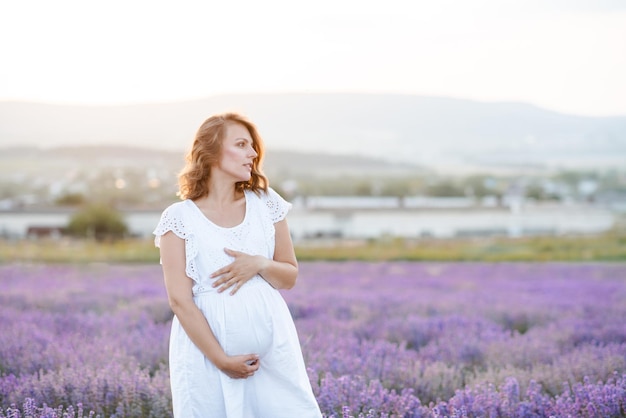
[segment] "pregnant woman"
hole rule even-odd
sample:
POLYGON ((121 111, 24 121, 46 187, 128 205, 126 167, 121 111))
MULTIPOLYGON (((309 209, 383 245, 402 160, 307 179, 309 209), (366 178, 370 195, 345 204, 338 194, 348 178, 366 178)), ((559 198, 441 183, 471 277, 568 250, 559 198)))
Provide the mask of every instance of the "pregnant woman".
POLYGON ((169 362, 174 416, 180 418, 201 417, 258 418, 294 418, 321 417, 306 371, 296 330, 286 304, 278 290, 292 288, 296 281, 298 266, 285 217, 291 206, 274 191, 261 171, 263 144, 255 126, 243 116, 233 113, 211 116, 199 127, 179 180, 181 201, 173 204, 164 211, 154 232, 156 244, 159 248, 169 302, 174 314, 170 338, 169 362))

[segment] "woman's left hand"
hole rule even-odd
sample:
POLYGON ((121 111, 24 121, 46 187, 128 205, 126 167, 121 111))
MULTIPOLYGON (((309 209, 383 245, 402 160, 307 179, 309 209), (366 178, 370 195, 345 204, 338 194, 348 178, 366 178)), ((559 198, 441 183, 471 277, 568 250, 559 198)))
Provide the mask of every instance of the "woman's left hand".
POLYGON ((220 277, 211 285, 218 288, 218 292, 222 292, 232 287, 230 295, 234 295, 245 283, 257 274, 261 269, 264 258, 261 256, 255 256, 225 248, 224 252, 235 259, 232 263, 216 271, 211 276, 211 278, 220 277))

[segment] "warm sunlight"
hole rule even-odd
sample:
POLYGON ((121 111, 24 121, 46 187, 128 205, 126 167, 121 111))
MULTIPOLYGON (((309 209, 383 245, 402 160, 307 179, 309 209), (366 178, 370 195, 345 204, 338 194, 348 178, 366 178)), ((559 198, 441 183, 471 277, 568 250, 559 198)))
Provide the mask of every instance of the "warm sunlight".
POLYGON ((472 99, 483 101, 519 101, 566 113, 595 116, 626 115, 626 48, 626 6, 617 1, 542 2, 536 1, 519 2, 488 0, 469 2, 447 0, 442 2, 411 1, 367 2, 355 1, 302 3, 279 0, 228 2, 183 1, 178 3, 116 0, 104 3, 64 0, 56 2, 29 0, 3 3, 0 7, 0 84, 0 101, 12 100, 63 103, 116 104, 179 101, 222 93, 263 92, 389 92, 472 99))

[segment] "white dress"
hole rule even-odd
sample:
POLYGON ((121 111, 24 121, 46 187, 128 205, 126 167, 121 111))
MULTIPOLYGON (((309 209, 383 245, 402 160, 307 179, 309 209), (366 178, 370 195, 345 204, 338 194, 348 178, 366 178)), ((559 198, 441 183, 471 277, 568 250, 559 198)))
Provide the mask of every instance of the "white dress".
POLYGON ((218 293, 211 285, 210 274, 234 260, 222 250, 227 248, 253 255, 261 255, 272 259, 274 254, 275 234, 274 223, 284 219, 291 205, 270 188, 267 193, 261 192, 260 196, 245 190, 246 207, 244 221, 235 227, 226 228, 213 224, 190 199, 175 203, 165 210, 155 231, 155 245, 159 246, 161 236, 170 230, 185 241, 186 259, 186 274, 194 281, 193 290, 194 300, 207 319, 215 336, 226 353, 232 355, 257 353, 260 357, 260 368, 252 377, 245 379, 232 379, 215 367, 200 351, 188 337, 175 316, 173 320, 170 337, 169 362, 174 416, 181 418, 215 417, 222 418, 293 418, 322 417, 313 394, 304 363, 298 337, 291 315, 281 294, 259 275, 246 282, 236 294, 231 296, 229 292, 218 293))

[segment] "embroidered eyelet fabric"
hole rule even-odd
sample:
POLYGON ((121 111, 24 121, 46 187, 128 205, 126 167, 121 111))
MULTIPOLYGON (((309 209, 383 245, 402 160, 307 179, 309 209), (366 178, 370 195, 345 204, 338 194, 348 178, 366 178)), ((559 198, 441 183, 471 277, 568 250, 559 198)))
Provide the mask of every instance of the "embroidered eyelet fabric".
POLYGON ((223 251, 227 248, 253 255, 261 255, 270 259, 274 257, 275 235, 274 224, 285 218, 292 206, 270 188, 267 193, 245 192, 246 206, 243 222, 233 227, 222 227, 211 222, 191 200, 180 201, 165 209, 155 230, 155 245, 159 247, 161 236, 170 231, 185 241, 186 265, 185 274, 194 281, 192 290, 195 303, 203 313, 220 344, 228 355, 257 353, 260 357, 260 368, 252 377, 245 379, 232 379, 216 368, 190 340, 175 316, 172 322, 169 363, 174 417, 211 417, 244 418, 253 417, 292 418, 322 417, 313 395, 303 359, 296 329, 286 304, 280 293, 258 275, 246 282, 236 294, 231 296, 228 291, 219 294, 213 286, 210 274, 234 260, 223 251))
POLYGON ((246 205, 245 216, 241 223, 233 227, 221 227, 209 220, 191 200, 187 200, 173 204, 163 212, 159 223, 154 231, 155 239, 155 246, 159 247, 161 235, 171 231, 185 241, 186 261, 186 275, 195 281, 193 291, 194 295, 206 291, 213 291, 210 285, 209 275, 233 260, 223 252, 227 248, 253 255, 262 255, 268 258, 274 258, 275 233, 274 224, 284 219, 292 206, 271 188, 267 192, 258 196, 252 191, 245 191, 246 205), (200 245, 202 249, 202 254, 197 253, 200 245))
POLYGON ((160 248, 160 242, 161 236, 170 231, 180 238, 185 240, 186 268, 186 275, 198 283, 200 279, 195 261, 198 253, 197 242, 192 231, 194 230, 189 223, 182 215, 180 206, 180 202, 169 207, 162 213, 160 221, 153 233, 155 236, 155 246, 160 248))

